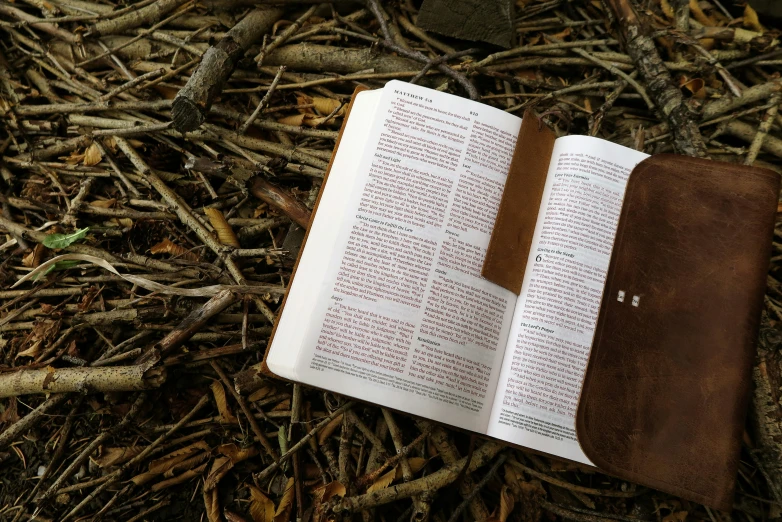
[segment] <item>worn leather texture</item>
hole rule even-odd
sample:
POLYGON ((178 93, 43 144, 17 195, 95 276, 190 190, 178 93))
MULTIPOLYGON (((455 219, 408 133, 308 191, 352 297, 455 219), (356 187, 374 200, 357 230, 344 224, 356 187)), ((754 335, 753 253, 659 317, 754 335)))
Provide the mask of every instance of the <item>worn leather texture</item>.
POLYGON ((619 222, 593 344, 577 414, 577 436, 584 452, 595 465, 611 474, 723 510, 731 509, 754 356, 754 347, 763 301, 780 181, 773 171, 674 155, 656 155, 640 163, 631 174, 619 222))
MULTIPOLYGON (((311 214, 310 223, 315 219, 320 200, 323 193, 345 128, 356 97, 359 93, 369 89, 363 86, 357 86, 354 91, 346 110, 343 122, 339 131, 331 157, 325 173, 323 181, 311 214)), ((266 360, 279 322, 279 318, 283 311, 288 297, 288 293, 286 293, 277 315, 278 320, 275 321, 260 367, 260 373, 278 379, 285 380, 272 372, 266 364, 266 360)), ((292 271, 291 278, 288 283, 289 288, 296 274, 297 269, 308 238, 310 227, 308 227, 298 253, 297 258, 292 271)))
POLYGON ((482 270, 483 277, 519 295, 520 292, 540 207, 555 139, 555 135, 538 118, 533 111, 527 110, 524 115, 492 234, 482 270))
POLYGON ((473 41, 481 41, 508 48, 513 45, 514 31, 512 12, 513 2, 509 0, 424 0, 415 23, 422 29, 448 36, 473 41))

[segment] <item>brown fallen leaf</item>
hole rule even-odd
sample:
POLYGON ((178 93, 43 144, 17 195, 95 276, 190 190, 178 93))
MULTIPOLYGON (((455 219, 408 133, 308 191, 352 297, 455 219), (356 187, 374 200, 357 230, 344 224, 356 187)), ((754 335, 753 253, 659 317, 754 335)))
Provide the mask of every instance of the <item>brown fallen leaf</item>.
POLYGON ((222 522, 219 503, 218 491, 216 490, 204 490, 203 495, 206 513, 208 522, 222 522))
POLYGON ((135 485, 143 485, 156 477, 165 473, 178 464, 188 459, 198 452, 209 452, 211 448, 203 441, 199 441, 188 446, 177 450, 165 456, 150 462, 147 472, 137 475, 130 479, 135 485))
POLYGON ((711 27, 716 25, 716 21, 704 13, 699 4, 698 0, 690 0, 689 3, 690 11, 693 17, 700 23, 705 26, 711 27))
POLYGON ((153 254, 158 254, 165 253, 170 254, 175 257, 180 257, 194 262, 198 262, 198 256, 184 247, 173 242, 167 238, 164 239, 150 248, 150 252, 153 254))
POLYGON ((149 472, 160 474, 164 473, 180 462, 185 460, 195 453, 201 451, 209 452, 210 448, 204 441, 199 441, 186 447, 177 450, 161 458, 152 461, 149 465, 149 472))
POLYGON ((338 481, 333 481, 314 490, 313 495, 314 497, 323 502, 327 502, 336 497, 344 497, 346 494, 346 488, 338 481))
POLYGON ((117 201, 116 198, 111 198, 109 199, 95 200, 90 202, 89 205, 94 207, 101 208, 112 208, 117 201))
POLYGON ((47 249, 42 243, 38 243, 30 252, 23 257, 22 261, 22 265, 29 268, 34 268, 40 265, 43 257, 47 249))
POLYGON ((21 351, 16 354, 15 359, 21 357, 27 357, 36 358, 40 354, 42 346, 42 342, 40 340, 32 343, 25 350, 21 351))
POLYGON ((47 373, 42 384, 42 390, 46 390, 51 382, 54 380, 55 376, 56 369, 48 364, 46 368, 47 373))
POLYGON ((248 398, 248 402, 254 402, 262 399, 267 396, 275 390, 275 388, 271 386, 264 386, 264 387, 250 394, 248 398))
POLYGON ((690 79, 683 75, 680 80, 680 88, 686 91, 693 97, 700 99, 705 99, 706 95, 705 82, 702 78, 694 78, 690 79))
POLYGON ((660 0, 660 6, 662 11, 665 16, 671 20, 675 18, 675 13, 673 9, 668 0, 660 0))
POLYGON ((294 478, 290 477, 286 485, 281 499, 273 518, 273 522, 289 522, 291 512, 293 505, 293 500, 295 496, 294 482, 294 478))
POLYGON ((247 522, 245 518, 232 511, 226 509, 222 511, 226 521, 227 522, 247 522))
POLYGON ((241 247, 238 239, 231 226, 229 225, 222 212, 216 208, 206 207, 204 211, 216 233, 219 241, 223 244, 237 248, 241 247))
POLYGON ((226 393, 222 384, 218 381, 214 381, 211 386, 212 390, 218 410, 224 422, 229 423, 237 423, 238 419, 232 413, 227 402, 226 393))
POLYGON ((229 457, 219 457, 214 460, 209 473, 204 483, 204 489, 207 490, 215 489, 220 481, 230 470, 234 466, 229 457))
POLYGON ((120 465, 130 460, 143 451, 144 447, 140 446, 132 446, 130 447, 107 447, 103 448, 100 457, 92 459, 100 468, 104 469, 113 466, 120 465))
MULTIPOLYGON (((420 457, 412 457, 407 459, 412 473, 415 474, 419 472, 427 463, 427 459, 420 457)), ((397 466, 397 471, 395 476, 395 480, 400 480, 403 476, 401 466, 397 466)))
POLYGON ((96 165, 102 161, 102 156, 101 151, 97 143, 91 143, 85 152, 84 157, 82 163, 86 166, 92 166, 96 165))
POLYGON ((318 521, 331 520, 328 518, 323 516, 330 500, 339 497, 344 497, 346 493, 346 487, 337 481, 333 481, 317 488, 312 492, 313 500, 313 513, 312 520, 318 521))
POLYGON ((18 414, 18 405, 16 397, 11 397, 7 404, 4 410, 0 414, 0 428, 2 428, 6 425, 10 425, 18 421, 21 418, 18 414))
POLYGON ((317 440, 319 446, 323 444, 340 425, 341 425, 344 414, 341 414, 336 417, 320 430, 317 440))
POLYGON ((250 499, 249 512, 254 522, 273 522, 275 514, 274 504, 261 490, 254 486, 250 485, 248 487, 250 491, 250 499))
POLYGON ((202 463, 209 458, 209 453, 199 453, 194 456, 179 462, 163 473, 163 477, 169 478, 173 477, 182 472, 189 470, 202 463))
POLYGON ((234 444, 226 444, 219 446, 216 450, 217 452, 229 458, 234 465, 249 458, 257 455, 259 451, 257 447, 239 448, 234 444))
POLYGON ((515 499, 510 491, 509 487, 504 485, 502 488, 500 495, 500 506, 498 518, 499 518, 499 522, 505 522, 512 511, 514 507, 515 503, 515 499))
POLYGON ((286 399, 275 405, 272 409, 272 411, 285 411, 290 409, 291 403, 290 399, 286 399))
POLYGON ((328 115, 326 116, 318 116, 314 114, 303 114, 298 114, 284 117, 277 120, 281 124, 296 126, 305 126, 315 127, 324 124, 327 120, 332 122, 335 118, 333 117, 329 119, 328 115))
POLYGON ((745 7, 743 19, 743 25, 761 33, 765 32, 766 30, 762 25, 759 20, 758 14, 752 6, 747 3, 745 7))
MULTIPOLYGON (((382 475, 372 484, 368 487, 366 492, 369 493, 383 489, 387 488, 396 479, 397 471, 397 467, 395 467, 388 472, 382 475)), ((400 474, 401 476, 401 469, 400 474)))
POLYGON ((347 106, 338 100, 322 97, 313 97, 312 102, 316 111, 322 115, 327 116, 336 111, 335 117, 340 117, 344 115, 347 106))
POLYGON ((201 475, 207 466, 207 462, 200 466, 186 471, 180 475, 160 482, 155 484, 151 487, 151 491, 156 492, 166 488, 186 482, 201 475))
POLYGON ((684 522, 688 515, 688 511, 675 511, 663 517, 662 522, 684 522))

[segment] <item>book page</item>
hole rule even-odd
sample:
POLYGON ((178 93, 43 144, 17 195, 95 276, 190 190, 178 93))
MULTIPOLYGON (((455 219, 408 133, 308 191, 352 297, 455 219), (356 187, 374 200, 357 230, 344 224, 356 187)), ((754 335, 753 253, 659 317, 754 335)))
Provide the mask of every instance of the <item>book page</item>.
POLYGON ((575 431, 575 415, 594 334, 605 281, 628 177, 632 169, 648 155, 600 139, 581 136, 568 136, 556 140, 522 287, 516 307, 488 434, 513 443, 591 465, 578 444, 575 431))
MULTIPOLYGON (((302 382, 475 431, 486 431, 516 296, 479 276, 522 120, 495 108, 414 85, 392 81, 383 90, 357 172, 351 185, 340 184, 333 168, 323 198, 331 191, 352 192, 343 205, 344 219, 328 224, 341 230, 333 250, 317 251, 307 244, 298 271, 327 265, 320 283, 309 293, 315 303, 308 315, 298 318, 299 329, 309 324, 296 365, 296 378, 302 382)), ((357 150, 339 145, 336 162, 345 151, 355 155, 357 150)), ((319 208, 314 222, 317 226, 324 208, 319 208)))

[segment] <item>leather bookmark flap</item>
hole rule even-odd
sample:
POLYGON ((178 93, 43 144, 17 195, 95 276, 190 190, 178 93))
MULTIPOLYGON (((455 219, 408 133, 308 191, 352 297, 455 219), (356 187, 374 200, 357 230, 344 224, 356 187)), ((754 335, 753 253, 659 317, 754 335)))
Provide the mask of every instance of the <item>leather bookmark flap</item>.
MULTIPOLYGON (((358 94, 370 89, 360 85, 355 88, 346 110, 343 122, 339 131, 331 157, 325 173, 323 181, 314 206, 312 210, 310 221, 314 220, 329 174, 345 128, 347 124, 353 104, 358 94)), ((285 380, 270 371, 266 363, 266 359, 274 337, 279 322, 279 318, 286 303, 288 294, 286 293, 280 308, 277 314, 277 319, 274 324, 259 370, 261 374, 283 380, 285 380)), ((294 278, 309 235, 309 227, 308 227, 291 274, 291 278, 288 283, 288 289, 294 278)))
POLYGON ((537 116, 533 111, 527 110, 524 115, 493 230, 482 270, 483 277, 519 295, 521 289, 526 265, 538 216, 555 139, 555 136, 537 116))
POLYGON ((765 288, 780 180, 773 171, 675 155, 657 155, 639 163, 629 178, 576 420, 578 440, 588 458, 605 472, 720 509, 731 509, 757 334, 765 288))

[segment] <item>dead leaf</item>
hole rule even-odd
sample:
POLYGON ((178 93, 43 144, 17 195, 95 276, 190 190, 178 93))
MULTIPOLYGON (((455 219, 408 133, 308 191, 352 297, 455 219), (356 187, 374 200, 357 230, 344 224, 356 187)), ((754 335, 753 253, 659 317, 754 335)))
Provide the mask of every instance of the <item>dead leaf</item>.
POLYGON ((104 447, 99 458, 92 459, 100 468, 104 469, 109 467, 123 464, 139 454, 144 448, 140 446, 134 446, 130 447, 104 447))
POLYGON ((286 485, 281 499, 273 518, 273 522, 289 522, 293 504, 293 500, 295 496, 294 483, 293 477, 290 477, 286 485))
POLYGON ((338 481, 333 481, 314 490, 313 496, 321 502, 327 502, 336 497, 344 497, 346 494, 346 488, 338 481))
POLYGON ((69 156, 65 157, 58 157, 62 160, 67 164, 74 165, 82 162, 85 157, 85 153, 78 153, 77 151, 73 151, 69 156))
POLYGON ((241 246, 237 237, 232 228, 228 223, 221 211, 215 208, 207 207, 204 211, 216 233, 221 244, 232 246, 239 249, 241 246))
MULTIPOLYGON (((16 356, 23 356, 36 357, 44 347, 48 346, 55 339, 59 332, 63 321, 59 319, 55 320, 44 319, 36 322, 31 332, 27 335, 23 341, 22 346, 25 349, 16 356)), ((52 373, 54 370, 52 369, 44 381, 44 390, 53 377, 52 373)), ((42 304, 42 308, 47 315, 51 315, 52 311, 48 311, 42 304)))
POLYGON ((40 354, 42 342, 40 341, 34 341, 28 348, 24 350, 19 352, 14 358, 24 357, 28 357, 35 358, 40 354))
POLYGON ((500 495, 500 504, 499 513, 498 517, 500 522, 506 522, 509 515, 512 511, 515 504, 515 500, 513 496, 508 487, 504 485, 502 488, 500 495))
POLYGON ((163 473, 163 477, 170 478, 176 476, 178 473, 189 470, 202 463, 209 458, 209 453, 201 453, 184 460, 174 465, 170 469, 163 473))
POLYGON ((96 165, 102 161, 102 156, 101 151, 97 143, 93 143, 86 149, 83 160, 83 165, 88 166, 92 166, 96 165))
POLYGON ((150 462, 147 472, 137 475, 130 479, 135 485, 143 485, 158 476, 165 473, 181 462, 186 460, 198 452, 209 452, 210 448, 204 441, 200 441, 175 451, 165 456, 150 462))
MULTIPOLYGON (((369 493, 383 489, 387 488, 396 479, 397 471, 397 467, 394 467, 393 469, 379 477, 375 482, 368 487, 366 492, 369 493)), ((399 471, 401 478, 401 468, 399 471)))
MULTIPOLYGON (((410 466, 410 470, 414 475, 423 469, 424 466, 426 466, 427 460, 422 457, 411 457, 406 461, 410 466)), ((401 468, 397 471, 398 475, 397 480, 402 479, 402 472, 401 468)))
POLYGON ((324 116, 317 116, 313 114, 299 114, 285 117, 278 119, 278 123, 295 126, 302 126, 304 125, 312 127, 316 127, 322 125, 327 121, 331 122, 335 121, 336 117, 329 118, 328 115, 324 116))
POLYGON ((222 522, 222 518, 220 514, 220 510, 218 492, 217 490, 204 490, 203 495, 206 513, 208 522, 222 522))
POLYGON ((316 111, 323 116, 327 116, 336 110, 337 111, 334 117, 341 116, 345 113, 346 105, 337 100, 323 97, 312 97, 312 103, 316 111))
POLYGON ((55 379, 55 368, 47 365, 45 369, 46 369, 47 373, 42 384, 42 389, 44 390, 48 389, 49 384, 55 379))
POLYGON ((660 3, 661 9, 663 13, 666 17, 670 19, 674 19, 675 15, 675 13, 673 9, 668 0, 660 0, 660 3))
POLYGON ((217 447, 217 452, 229 458, 234 465, 258 454, 258 447, 250 447, 242 449, 238 448, 235 444, 225 444, 217 447))
POLYGON ((169 487, 180 484, 197 477, 201 475, 208 464, 206 462, 199 467, 186 471, 180 475, 160 482, 155 484, 151 487, 151 491, 156 492, 169 487))
POLYGON ((272 411, 285 411, 290 409, 291 402, 290 399, 286 399, 274 406, 276 407, 272 408, 272 411))
POLYGON ((313 511, 312 521, 329 521, 334 518, 325 517, 324 512, 327 508, 328 502, 333 498, 344 497, 346 493, 346 487, 337 481, 333 481, 325 485, 319 487, 312 491, 313 501, 312 507, 313 511))
POLYGON ((194 253, 183 247, 169 240, 168 238, 164 238, 162 241, 154 245, 149 249, 152 254, 168 253, 176 257, 181 257, 181 258, 196 262, 198 261, 198 256, 194 253))
POLYGON ((38 243, 30 252, 23 257, 22 261, 22 265, 29 268, 34 268, 40 265, 43 256, 47 249, 42 243, 38 243))
POLYGON ((687 511, 675 511, 663 517, 662 522, 683 522, 686 520, 688 513, 687 511))
POLYGON ((341 425, 343 416, 345 414, 340 414, 331 421, 325 426, 321 430, 318 435, 318 446, 322 445, 331 435, 335 431, 337 427, 341 425))
POLYGON ((698 0, 690 0, 689 3, 690 11, 692 15, 697 21, 703 25, 711 27, 716 25, 715 21, 704 13, 699 4, 698 0))
POLYGON ((558 33, 555 33, 553 36, 558 39, 564 39, 571 35, 572 31, 570 27, 566 27, 566 28, 558 33))
POLYGON ((250 491, 250 501, 249 512, 254 522, 271 522, 274 520, 275 512, 273 503, 261 490, 254 486, 250 485, 248 487, 250 491))
POLYGON ((225 509, 224 511, 223 509, 223 514, 227 522, 247 522, 245 518, 227 509, 225 509))
POLYGON ((110 199, 107 199, 91 201, 88 205, 99 208, 112 208, 117 201, 115 197, 110 199))
POLYGON ((133 225, 133 220, 130 218, 112 218, 111 222, 112 221, 122 227, 127 228, 131 228, 133 225))
POLYGON ((757 12, 752 7, 748 2, 745 6, 743 21, 743 25, 761 33, 765 32, 765 29, 760 22, 757 12))
POLYGON ((149 472, 159 474, 163 474, 177 464, 185 460, 195 453, 201 451, 209 452, 211 448, 203 441, 199 441, 188 446, 175 451, 161 458, 152 461, 149 465, 149 472))
POLYGON ((253 402, 260 400, 267 396, 276 389, 271 386, 264 386, 264 387, 256 391, 249 395, 248 401, 253 402))
POLYGON ((228 405, 225 391, 222 384, 218 381, 214 381, 211 386, 212 390, 218 410, 224 422, 229 423, 238 423, 238 419, 232 413, 228 405))
POLYGON ((0 427, 6 424, 10 425, 18 421, 20 418, 17 407, 17 401, 15 397, 10 397, 7 405, 0 415, 0 427))
POLYGON ((705 82, 703 79, 699 78, 688 79, 685 75, 680 80, 680 88, 685 90, 693 97, 700 99, 704 99, 706 96, 705 82))
POLYGON ((233 466, 231 459, 227 457, 219 457, 213 461, 210 471, 204 483, 204 489, 207 490, 215 489, 220 481, 230 470, 233 466))

